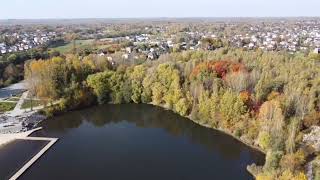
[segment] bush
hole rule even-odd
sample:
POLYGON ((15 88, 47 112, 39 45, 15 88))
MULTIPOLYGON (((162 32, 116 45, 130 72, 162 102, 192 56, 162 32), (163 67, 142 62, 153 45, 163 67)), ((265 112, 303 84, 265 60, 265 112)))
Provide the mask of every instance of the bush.
POLYGON ((296 173, 298 174, 293 174, 292 171, 289 171, 287 170, 283 172, 279 178, 279 180, 307 180, 307 176, 302 172, 296 173))
POLYGON ((271 137, 269 133, 263 131, 261 132, 260 133, 258 139, 259 146, 263 149, 266 150, 270 148, 271 144, 271 137))
POLYGON ((294 172, 294 171, 303 169, 303 165, 304 165, 306 161, 305 159, 305 155, 303 151, 301 150, 300 150, 293 154, 287 154, 283 156, 280 162, 281 167, 284 169, 290 170, 290 171, 294 172))
POLYGON ((283 157, 283 152, 281 151, 268 151, 266 155, 266 161, 264 166, 264 170, 269 171, 271 171, 277 169, 279 167, 279 163, 281 159, 282 155, 283 157))
POLYGON ((315 125, 319 125, 320 121, 320 112, 314 112, 310 114, 303 119, 303 123, 304 127, 308 128, 315 125))

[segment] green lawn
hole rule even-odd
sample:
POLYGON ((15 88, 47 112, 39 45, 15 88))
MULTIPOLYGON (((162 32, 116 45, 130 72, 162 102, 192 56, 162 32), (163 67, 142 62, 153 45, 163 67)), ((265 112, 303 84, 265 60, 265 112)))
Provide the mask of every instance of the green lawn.
POLYGON ((8 102, 0 102, 0 112, 4 112, 13 110, 16 105, 16 103, 8 102))
POLYGON ((20 98, 18 97, 12 97, 8 99, 6 100, 8 101, 19 101, 20 98))
POLYGON ((43 101, 35 100, 30 101, 32 100, 25 100, 21 107, 21 109, 26 109, 31 108, 31 104, 33 107, 36 107, 44 104, 41 102, 43 101))
MULTIPOLYGON (((87 46, 93 45, 92 44, 94 40, 92 39, 88 39, 90 40, 76 40, 76 48, 78 49, 85 48, 87 46)), ((60 53, 64 53, 69 52, 71 51, 73 47, 73 43, 71 42, 63 46, 59 46, 51 49, 59 51, 60 53)))

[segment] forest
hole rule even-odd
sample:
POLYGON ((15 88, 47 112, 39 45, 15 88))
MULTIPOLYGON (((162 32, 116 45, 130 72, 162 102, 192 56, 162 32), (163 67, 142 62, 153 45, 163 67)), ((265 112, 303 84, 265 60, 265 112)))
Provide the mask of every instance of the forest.
MULTIPOLYGON (((58 105, 46 108, 45 113, 51 115, 96 104, 115 103, 146 103, 167 108, 198 123, 223 131, 234 136, 243 142, 264 152, 266 157, 264 166, 251 165, 247 169, 259 180, 275 179, 288 180, 307 180, 307 173, 305 167, 308 163, 319 162, 320 158, 319 154, 320 150, 305 142, 303 137, 311 131, 313 127, 320 124, 320 56, 316 54, 290 54, 283 52, 246 51, 239 49, 221 48, 215 51, 186 51, 163 55, 156 61, 148 61, 138 64, 131 64, 111 63, 106 57, 97 55, 79 56, 70 54, 62 56, 57 56, 44 60, 33 60, 25 62, 25 79, 27 80, 30 92, 47 103, 59 101, 58 105)), ((319 166, 314 166, 313 177, 320 180, 320 171, 319 166)))
POLYGON ((60 55, 60 53, 54 50, 48 50, 47 47, 40 47, 35 49, 31 49, 27 51, 17 52, 5 54, 0 56, 0 87, 5 87, 18 82, 24 79, 24 62, 30 59, 46 59, 60 55))

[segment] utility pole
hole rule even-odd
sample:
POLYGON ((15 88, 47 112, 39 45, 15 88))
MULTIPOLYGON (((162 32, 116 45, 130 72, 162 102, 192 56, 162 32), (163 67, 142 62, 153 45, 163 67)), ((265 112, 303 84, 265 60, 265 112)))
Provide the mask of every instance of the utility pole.
MULTIPOLYGON (((31 95, 30 101, 31 107, 31 111, 33 111, 33 98, 34 94, 32 89, 31 92, 30 97, 31 95)), ((32 61, 33 59, 33 52, 31 49, 31 55, 30 56, 32 61)), ((29 92, 30 92, 30 91, 29 90, 29 92)))

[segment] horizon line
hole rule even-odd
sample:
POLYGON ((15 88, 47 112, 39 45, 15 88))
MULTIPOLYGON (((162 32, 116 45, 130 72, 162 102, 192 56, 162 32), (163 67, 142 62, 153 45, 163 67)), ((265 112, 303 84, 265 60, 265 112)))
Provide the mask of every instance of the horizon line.
POLYGON ((53 17, 35 18, 0 18, 0 20, 77 20, 96 19, 102 19, 100 20, 107 19, 195 19, 214 18, 231 18, 229 19, 244 18, 260 19, 267 18, 277 18, 275 19, 282 18, 320 18, 320 16, 192 16, 178 17, 180 16, 174 17, 165 17, 157 16, 159 17, 154 16, 156 17, 74 17, 76 18, 70 17, 62 17, 57 18, 53 17))

